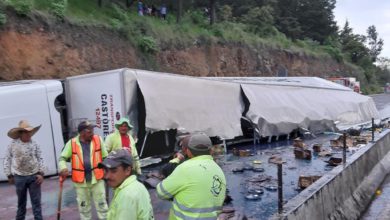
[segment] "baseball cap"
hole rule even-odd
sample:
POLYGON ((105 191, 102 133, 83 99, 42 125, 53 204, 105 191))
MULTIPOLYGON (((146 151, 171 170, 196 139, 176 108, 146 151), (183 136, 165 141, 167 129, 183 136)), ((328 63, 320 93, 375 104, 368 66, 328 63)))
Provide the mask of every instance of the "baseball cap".
POLYGON ((118 150, 113 151, 102 161, 104 162, 99 163, 98 166, 100 168, 113 168, 117 167, 122 164, 132 165, 132 159, 131 155, 129 151, 125 149, 120 149, 118 150))
POLYGON ((196 134, 190 135, 185 137, 182 142, 184 146, 194 150, 201 151, 208 151, 212 147, 212 143, 210 139, 206 134, 202 133, 198 133, 196 134))
POLYGON ((91 129, 97 126, 93 124, 89 121, 87 119, 86 121, 82 121, 78 126, 78 132, 80 132, 84 130, 85 129, 91 129))

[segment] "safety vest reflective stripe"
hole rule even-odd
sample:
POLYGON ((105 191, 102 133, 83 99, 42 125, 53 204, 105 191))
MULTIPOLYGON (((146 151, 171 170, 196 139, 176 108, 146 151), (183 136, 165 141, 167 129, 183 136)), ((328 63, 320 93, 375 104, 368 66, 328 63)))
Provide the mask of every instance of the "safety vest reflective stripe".
POLYGON ((175 198, 173 202, 180 210, 195 213, 210 213, 222 210, 222 206, 209 207, 205 208, 191 208, 187 207, 182 204, 180 204, 175 198))
MULTIPOLYGON (((72 148, 72 180, 77 183, 83 183, 84 181, 85 175, 84 171, 85 171, 84 165, 82 161, 83 156, 82 155, 80 149, 81 148, 77 143, 76 138, 73 138, 71 142, 72 148)), ((94 135, 92 139, 93 144, 92 145, 93 149, 92 150, 93 154, 92 155, 92 169, 94 173, 96 179, 99 180, 103 178, 104 174, 103 169, 98 168, 98 164, 102 161, 102 157, 100 140, 99 136, 95 135, 94 135)), ((86 152, 84 153, 88 153, 90 152, 86 152)))
POLYGON ((173 210, 174 215, 181 219, 186 220, 216 220, 217 218, 217 216, 209 217, 193 217, 187 216, 180 212, 176 210, 173 210))
POLYGON ((95 135, 93 137, 94 147, 93 164, 93 169, 95 176, 96 179, 98 180, 103 179, 104 175, 104 173, 103 169, 98 168, 98 165, 101 161, 102 163, 102 158, 101 145, 99 136, 95 135))
POLYGON ((173 198, 173 195, 172 195, 164 189, 162 182, 159 182, 161 183, 157 185, 158 189, 162 194, 158 193, 157 194, 160 199, 169 199, 173 198))
POLYGON ((72 161, 71 159, 72 165, 72 180, 75 182, 82 183, 84 180, 84 166, 82 162, 82 156, 79 148, 76 142, 76 138, 73 138, 71 144, 72 142, 72 161))

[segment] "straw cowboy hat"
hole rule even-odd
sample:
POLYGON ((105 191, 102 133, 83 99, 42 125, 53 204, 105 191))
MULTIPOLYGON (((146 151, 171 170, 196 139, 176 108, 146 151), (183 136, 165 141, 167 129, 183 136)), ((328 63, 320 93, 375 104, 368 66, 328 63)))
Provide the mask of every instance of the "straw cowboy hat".
POLYGON ((32 136, 40 129, 41 125, 34 127, 31 126, 27 120, 21 120, 19 123, 19 127, 13 128, 12 129, 8 131, 8 136, 13 139, 17 139, 20 138, 20 132, 23 131, 30 131, 32 132, 32 136))

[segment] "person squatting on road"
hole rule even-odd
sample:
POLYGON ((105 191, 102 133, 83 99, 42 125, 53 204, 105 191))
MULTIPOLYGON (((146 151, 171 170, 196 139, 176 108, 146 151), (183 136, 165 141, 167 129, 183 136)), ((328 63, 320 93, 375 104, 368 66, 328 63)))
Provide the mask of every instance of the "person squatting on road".
POLYGON ((131 134, 130 131, 133 127, 130 123, 129 119, 128 119, 124 117, 114 124, 116 129, 115 132, 112 133, 106 137, 105 141, 105 145, 109 154, 111 151, 123 148, 128 150, 132 156, 132 160, 133 162, 132 166, 132 170, 134 174, 141 175, 141 168, 138 153, 136 147, 136 143, 131 134))
POLYGON ((34 127, 30 126, 29 122, 25 120, 21 120, 18 127, 13 128, 8 132, 8 136, 13 139, 9 146, 8 146, 4 161, 4 172, 7 177, 10 184, 15 184, 18 201, 18 207, 15 219, 18 220, 24 220, 26 213, 27 191, 29 191, 32 207, 34 218, 36 220, 42 220, 41 199, 41 185, 43 181, 44 171, 45 169, 40 146, 30 138, 40 129, 41 125, 34 127))
POLYGON ((175 149, 176 153, 175 154, 171 160, 161 168, 160 173, 165 177, 169 176, 178 165, 187 159, 188 159, 186 155, 182 152, 182 141, 186 136, 190 135, 190 133, 182 130, 183 131, 178 131, 176 135, 176 144, 175 149))
POLYGON ((92 219, 91 210, 91 195, 93 198, 98 218, 101 219, 106 219, 108 210, 106 199, 103 177, 104 177, 104 170, 98 167, 98 166, 108 154, 101 137, 97 135, 94 135, 94 127, 96 126, 87 121, 83 121, 78 126, 78 135, 67 142, 63 150, 62 150, 59 162, 60 175, 65 179, 69 174, 66 164, 67 161, 70 161, 72 165, 72 181, 73 181, 77 196, 77 201, 81 220, 88 220, 92 219))
POLYGON ((111 202, 108 214, 108 220, 134 219, 135 220, 150 220, 154 219, 150 196, 145 186, 137 180, 136 175, 133 175, 132 170, 133 160, 132 162, 132 157, 129 151, 125 149, 117 149, 119 150, 112 151, 104 161, 98 165, 99 167, 104 168, 107 184, 114 189, 114 196, 111 202))
POLYGON ((157 193, 159 198, 167 200, 173 199, 172 206, 170 210, 169 219, 217 219, 218 214, 221 212, 226 192, 226 181, 225 176, 222 170, 214 161, 210 153, 212 145, 210 138, 206 135, 202 133, 185 136, 182 142, 182 152, 187 155, 189 159, 183 162, 175 168, 173 172, 165 179, 157 185, 157 193))

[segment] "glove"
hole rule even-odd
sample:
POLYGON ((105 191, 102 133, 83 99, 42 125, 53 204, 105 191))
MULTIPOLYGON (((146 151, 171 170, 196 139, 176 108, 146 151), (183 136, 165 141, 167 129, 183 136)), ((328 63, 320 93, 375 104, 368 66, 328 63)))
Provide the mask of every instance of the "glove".
POLYGON ((69 172, 67 168, 66 168, 62 170, 61 170, 59 174, 62 178, 64 181, 66 179, 69 174, 69 172))

